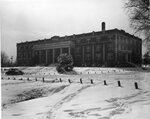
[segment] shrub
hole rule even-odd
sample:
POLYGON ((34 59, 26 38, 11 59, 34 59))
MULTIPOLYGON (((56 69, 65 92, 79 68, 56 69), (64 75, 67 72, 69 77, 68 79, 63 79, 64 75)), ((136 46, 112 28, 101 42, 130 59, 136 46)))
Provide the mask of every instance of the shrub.
POLYGON ((71 55, 64 54, 60 54, 62 55, 58 56, 57 61, 58 61, 58 65, 57 65, 56 69, 59 73, 63 73, 67 71, 72 71, 73 69, 73 59, 71 55))

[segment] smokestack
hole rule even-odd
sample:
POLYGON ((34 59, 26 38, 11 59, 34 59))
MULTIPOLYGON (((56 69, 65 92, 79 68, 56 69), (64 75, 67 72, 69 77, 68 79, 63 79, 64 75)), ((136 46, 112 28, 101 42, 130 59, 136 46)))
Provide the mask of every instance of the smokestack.
POLYGON ((105 33, 105 22, 102 22, 102 32, 105 33))

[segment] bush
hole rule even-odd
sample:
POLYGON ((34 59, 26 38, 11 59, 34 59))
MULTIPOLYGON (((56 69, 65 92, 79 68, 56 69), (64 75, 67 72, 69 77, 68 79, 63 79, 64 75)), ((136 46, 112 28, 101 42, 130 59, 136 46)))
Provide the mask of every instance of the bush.
POLYGON ((143 64, 150 64, 150 52, 146 52, 143 57, 143 64))
POLYGON ((56 70, 60 73, 64 73, 64 72, 61 66, 60 65, 59 63, 56 67, 56 70))
POLYGON ((57 61, 58 61, 58 65, 57 65, 56 69, 59 73, 63 73, 67 71, 72 71, 73 69, 73 59, 71 55, 64 54, 60 54, 62 55, 58 56, 57 61))

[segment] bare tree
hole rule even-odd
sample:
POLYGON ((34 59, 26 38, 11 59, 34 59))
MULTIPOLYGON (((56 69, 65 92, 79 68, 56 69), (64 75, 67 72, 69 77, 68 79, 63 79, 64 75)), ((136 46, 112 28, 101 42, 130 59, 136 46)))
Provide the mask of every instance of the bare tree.
POLYGON ((145 37, 145 39, 143 40, 146 45, 149 45, 146 43, 150 43, 150 11, 149 0, 129 0, 125 3, 125 7, 128 11, 130 21, 130 25, 135 31, 135 33, 140 33, 140 34, 142 33, 145 37))
POLYGON ((10 65, 10 61, 8 55, 3 51, 1 51, 1 65, 2 67, 10 65))

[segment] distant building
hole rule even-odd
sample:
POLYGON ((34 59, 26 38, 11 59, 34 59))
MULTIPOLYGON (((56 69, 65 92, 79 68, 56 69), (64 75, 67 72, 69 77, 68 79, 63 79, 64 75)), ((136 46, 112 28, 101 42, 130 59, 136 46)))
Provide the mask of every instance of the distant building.
POLYGON ((86 33, 61 37, 57 36, 51 37, 50 39, 46 39, 34 41, 29 42, 17 43, 17 61, 19 65, 24 65, 28 66, 35 65, 48 65, 57 62, 57 58, 60 54, 64 53, 71 54, 73 57, 75 66, 103 66, 101 65, 109 66, 113 66, 131 63, 137 64, 141 64, 142 48, 142 41, 140 38, 136 37, 135 36, 125 32, 124 30, 113 29, 109 30, 105 30, 105 24, 103 21, 102 26, 102 30, 97 32, 86 33))

